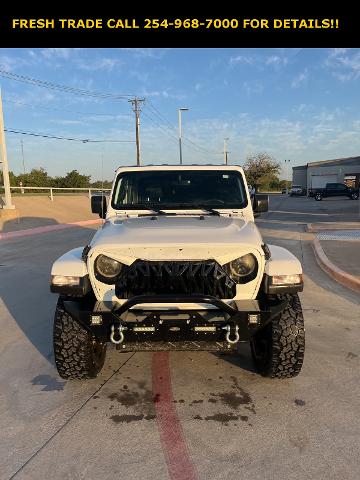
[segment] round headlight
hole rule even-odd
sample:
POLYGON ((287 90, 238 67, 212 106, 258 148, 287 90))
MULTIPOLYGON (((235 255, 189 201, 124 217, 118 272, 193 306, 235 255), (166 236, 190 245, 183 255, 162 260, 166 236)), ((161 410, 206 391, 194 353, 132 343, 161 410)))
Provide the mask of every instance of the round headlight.
POLYGON ((236 259, 229 263, 230 276, 235 277, 239 277, 241 278, 249 276, 255 272, 257 265, 256 257, 252 254, 247 254, 237 259, 236 259))
POLYGON ((104 255, 99 255, 95 261, 95 272, 99 273, 104 278, 109 280, 115 278, 120 272, 122 267, 121 263, 111 258, 104 255))

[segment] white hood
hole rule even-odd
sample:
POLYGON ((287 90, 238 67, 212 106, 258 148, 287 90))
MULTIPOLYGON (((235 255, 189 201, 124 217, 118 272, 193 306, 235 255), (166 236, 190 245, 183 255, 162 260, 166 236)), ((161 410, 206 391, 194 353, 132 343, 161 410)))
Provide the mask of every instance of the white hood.
POLYGON ((236 217, 207 215, 174 216, 164 215, 128 218, 109 218, 91 241, 92 253, 107 253, 127 264, 131 264, 134 260, 139 258, 151 260, 179 259, 184 260, 199 260, 209 258, 213 258, 223 264, 237 257, 244 252, 256 251, 262 256, 262 240, 255 224, 236 217))

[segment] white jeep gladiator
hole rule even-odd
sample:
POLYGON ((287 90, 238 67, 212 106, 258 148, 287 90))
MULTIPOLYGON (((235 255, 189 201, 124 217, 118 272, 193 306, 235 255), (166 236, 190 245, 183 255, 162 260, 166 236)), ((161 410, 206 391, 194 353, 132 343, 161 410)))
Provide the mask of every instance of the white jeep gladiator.
POLYGON ((53 263, 51 274, 51 291, 59 295, 54 322, 54 349, 56 365, 61 377, 67 379, 83 379, 96 377, 104 365, 107 343, 112 342, 121 351, 198 350, 222 352, 237 351, 238 342, 249 341, 255 366, 262 375, 274 378, 294 377, 300 372, 304 358, 305 338, 303 315, 298 294, 303 288, 302 268, 297 258, 282 247, 264 244, 253 218, 268 209, 268 196, 256 194, 251 200, 242 168, 238 166, 164 166, 122 167, 117 170, 108 203, 104 194, 91 197, 92 212, 106 219, 89 244, 67 252, 53 263))

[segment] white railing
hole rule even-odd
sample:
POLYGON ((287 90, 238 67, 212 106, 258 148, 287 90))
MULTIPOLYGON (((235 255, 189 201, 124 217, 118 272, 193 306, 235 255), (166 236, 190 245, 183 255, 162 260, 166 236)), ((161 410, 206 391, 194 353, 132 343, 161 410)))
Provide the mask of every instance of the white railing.
POLYGON ((54 191, 83 191, 87 192, 88 198, 90 199, 93 191, 101 193, 102 192, 110 192, 111 189, 101 188, 92 188, 94 187, 89 188, 59 187, 29 187, 21 186, 17 187, 11 186, 10 189, 13 190, 20 190, 20 194, 25 194, 25 190, 42 190, 49 191, 49 197, 52 202, 54 199, 54 191))

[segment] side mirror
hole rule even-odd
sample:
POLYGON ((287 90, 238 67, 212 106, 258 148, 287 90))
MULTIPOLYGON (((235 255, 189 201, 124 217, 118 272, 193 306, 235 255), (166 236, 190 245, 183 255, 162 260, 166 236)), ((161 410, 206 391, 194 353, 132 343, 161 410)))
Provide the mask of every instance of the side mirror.
POLYGON ((98 214, 100 218, 105 218, 106 216, 107 206, 106 197, 103 195, 95 195, 91 197, 91 209, 92 213, 94 213, 98 214))
POLYGON ((254 216, 257 217, 261 214, 259 213, 267 212, 268 210, 269 201, 269 197, 268 195, 260 194, 255 194, 253 202, 253 206, 254 216))

